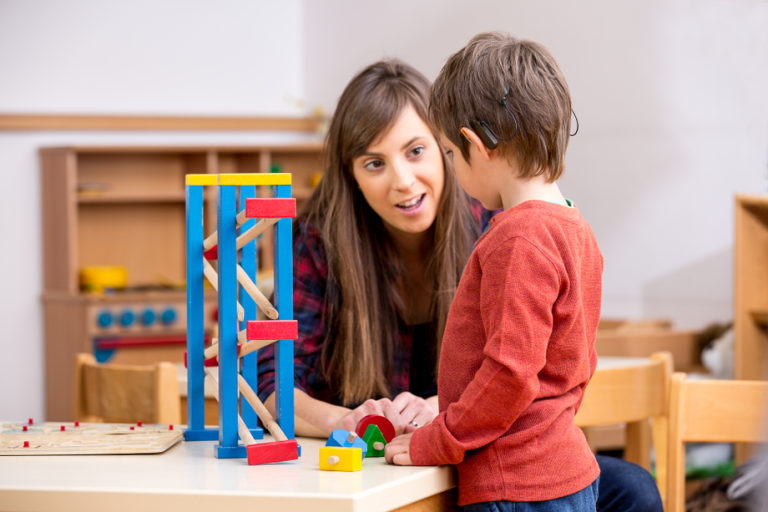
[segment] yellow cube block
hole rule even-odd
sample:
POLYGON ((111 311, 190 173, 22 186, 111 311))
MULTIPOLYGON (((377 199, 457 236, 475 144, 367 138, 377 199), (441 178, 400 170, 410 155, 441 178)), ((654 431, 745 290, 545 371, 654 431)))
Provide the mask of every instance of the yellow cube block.
POLYGON ((358 448, 330 447, 320 447, 320 469, 330 471, 345 471, 350 472, 362 470, 362 450, 358 448))

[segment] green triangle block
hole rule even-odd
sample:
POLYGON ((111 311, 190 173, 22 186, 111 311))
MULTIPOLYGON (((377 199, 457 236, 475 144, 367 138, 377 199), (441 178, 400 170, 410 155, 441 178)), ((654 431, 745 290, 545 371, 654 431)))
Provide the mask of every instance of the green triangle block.
POLYGON ((387 443, 385 438, 378 427, 378 426, 371 424, 367 428, 362 438, 368 447, 366 458, 373 457, 384 457, 384 447, 387 443), (382 443, 382 449, 377 451, 374 447, 374 443, 382 443))

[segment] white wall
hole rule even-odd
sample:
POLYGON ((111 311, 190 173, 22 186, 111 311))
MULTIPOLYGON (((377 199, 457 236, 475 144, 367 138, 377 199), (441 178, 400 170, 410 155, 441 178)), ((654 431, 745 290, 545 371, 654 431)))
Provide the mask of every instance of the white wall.
MULTIPOLYGON (((356 71, 385 55, 403 58, 434 79, 446 57, 479 31, 502 30, 542 42, 554 51, 570 83, 582 130, 572 141, 562 187, 593 225, 606 259, 604 314, 617 317, 672 316, 680 327, 698 327, 712 320, 730 319, 732 298, 733 192, 765 192, 768 151, 768 4, 745 1, 635 0, 626 2, 553 0, 534 2, 497 0, 471 3, 454 0, 391 1, 386 4, 338 0, 266 2, 250 0, 134 2, 0 0, 0 112, 250 115, 298 115, 319 104, 331 112, 342 89, 356 71)), ((46 145, 86 144, 241 143, 286 139, 280 134, 0 133, 0 173, 5 190, 0 205, 0 230, 8 241, 0 249, 0 268, 6 269, 0 287, 0 352, 11 355, 0 359, 0 418, 43 417, 40 211, 37 148, 46 145)))
POLYGON ((402 58, 433 79, 448 56, 481 31, 500 30, 543 43, 554 52, 570 84, 574 108, 581 122, 581 132, 571 140, 561 187, 567 197, 573 198, 595 231, 605 258, 603 315, 621 317, 665 316, 673 318, 678 327, 698 328, 710 322, 732 319, 733 192, 764 193, 768 187, 768 3, 747 1, 635 0, 626 2, 553 0, 538 2, 500 0, 469 2, 455 0, 389 1, 385 10, 379 4, 337 0, 304 3, 305 88, 309 105, 321 104, 330 112, 347 81, 364 66, 385 56, 402 58))
MULTIPOLYGON (((301 0, 266 1, 220 0, 216 2, 135 0, 128 2, 89 0, 50 1, 0 0, 0 113, 42 113, 236 115, 304 115, 297 101, 303 95, 301 0)), ((229 144, 286 141, 290 137, 284 134, 212 133, 81 133, 0 132, 0 178, 4 189, 0 203, 0 230, 5 240, 0 251, 0 268, 4 269, 0 291, 0 353, 0 419, 43 418, 44 390, 41 291, 42 287, 40 197, 38 147, 77 144, 229 144)))
POLYGON ((0 111, 7 112, 253 115, 291 115, 303 112, 296 102, 302 95, 302 67, 301 0, 233 0, 161 0, 104 1, 94 0, 1 0, 0 9, 0 111))

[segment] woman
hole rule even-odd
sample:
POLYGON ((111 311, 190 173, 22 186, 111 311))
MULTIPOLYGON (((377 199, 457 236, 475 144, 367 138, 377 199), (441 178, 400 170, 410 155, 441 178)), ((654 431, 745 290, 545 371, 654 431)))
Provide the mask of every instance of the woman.
MULTIPOLYGON (((353 429, 360 418, 368 414, 383 414, 393 423, 398 433, 409 432, 430 421, 437 414, 436 373, 438 355, 449 307, 472 247, 492 214, 469 200, 460 188, 448 161, 427 121, 428 80, 414 69, 398 61, 384 61, 369 66, 353 79, 342 94, 327 136, 325 148, 325 175, 294 227, 294 307, 300 335, 295 347, 295 410, 297 435, 326 437, 336 428, 353 429)), ((611 505, 603 510, 662 510, 655 486, 646 471, 621 461, 599 459, 603 473, 600 487, 601 501, 611 505)), ((259 354, 259 393, 269 409, 274 410, 274 351, 270 346, 259 354)))

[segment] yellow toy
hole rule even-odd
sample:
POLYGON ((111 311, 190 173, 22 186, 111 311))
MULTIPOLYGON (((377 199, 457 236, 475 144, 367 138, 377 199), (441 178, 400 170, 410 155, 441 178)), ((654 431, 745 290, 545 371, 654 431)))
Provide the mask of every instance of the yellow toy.
POLYGON ((320 448, 320 469, 330 471, 344 471, 348 472, 359 471, 362 469, 362 450, 357 448, 331 447, 328 446, 320 448))

